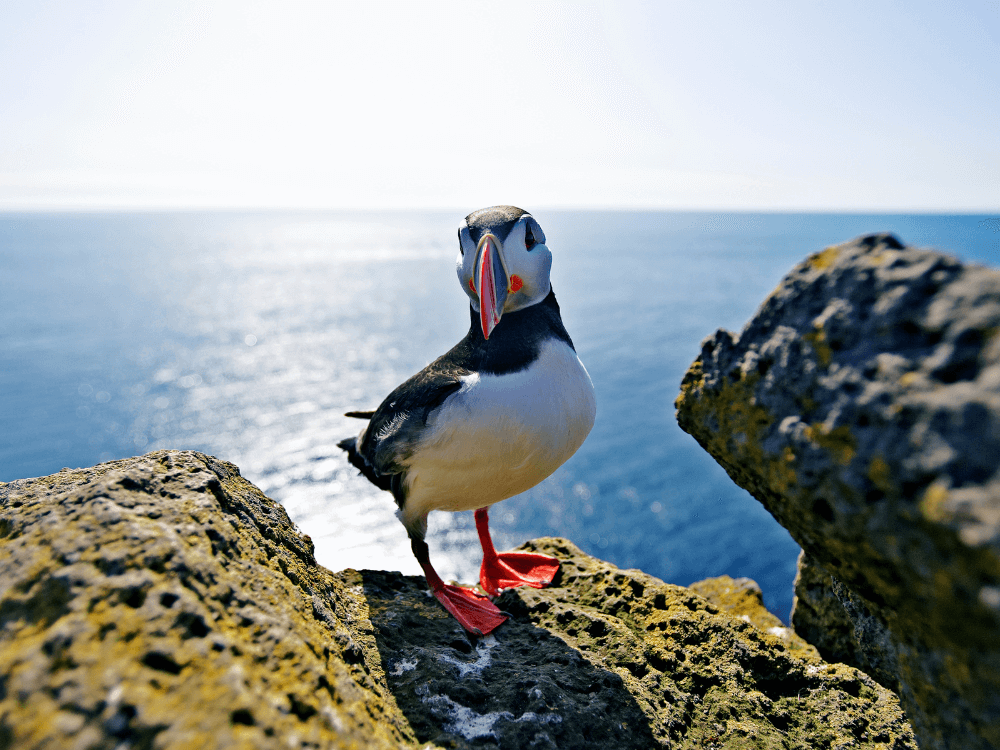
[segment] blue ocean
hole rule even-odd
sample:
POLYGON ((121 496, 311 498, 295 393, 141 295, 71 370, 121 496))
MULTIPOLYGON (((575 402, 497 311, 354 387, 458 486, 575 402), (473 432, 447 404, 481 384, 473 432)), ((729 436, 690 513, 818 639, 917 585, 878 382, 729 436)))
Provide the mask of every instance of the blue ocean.
MULTIPOLYGON (((468 303, 455 278, 456 226, 467 211, 371 213, 158 213, 0 214, 0 482, 39 475, 164 448, 200 450, 238 464, 246 477, 284 505, 295 522, 315 540, 317 560, 331 569, 377 568, 420 573, 391 500, 350 468, 335 443, 361 427, 343 412, 375 407, 394 386, 455 344, 469 326, 468 303)), ((495 506, 490 516, 498 549, 541 535, 566 536, 592 555, 681 584, 720 574, 752 577, 762 586, 768 608, 788 621, 798 546, 755 499, 733 484, 719 466, 675 424, 673 403, 683 374, 700 350, 700 341, 721 326, 738 332, 785 273, 809 253, 862 234, 890 230, 907 244, 939 247, 967 261, 996 264, 1000 255, 999 221, 987 216, 940 215, 781 214, 536 211, 554 257, 553 282, 568 329, 597 389, 598 417, 588 441, 568 463, 535 489, 495 506)), ((471 583, 478 578, 479 550, 471 512, 431 514, 429 538, 432 558, 444 577, 471 583)))

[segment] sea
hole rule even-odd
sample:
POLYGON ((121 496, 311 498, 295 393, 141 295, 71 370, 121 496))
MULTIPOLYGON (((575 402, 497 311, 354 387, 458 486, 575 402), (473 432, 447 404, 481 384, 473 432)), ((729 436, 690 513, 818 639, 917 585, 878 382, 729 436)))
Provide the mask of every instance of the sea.
MULTIPOLYGON (((243 475, 284 506, 295 523, 315 541, 317 561, 333 570, 373 568, 420 574, 389 494, 377 490, 349 466, 335 444, 362 426, 343 412, 376 407, 390 390, 455 344, 469 327, 468 302, 455 276, 456 226, 468 210, 378 212, 0 213, 0 481, 44 475, 163 448, 200 450, 239 465, 243 475)), ((786 531, 676 424, 673 404, 683 374, 716 328, 739 331, 787 271, 810 253, 863 234, 891 231, 906 244, 937 247, 967 261, 995 265, 1000 257, 1000 219, 986 215, 549 211, 535 211, 553 255, 552 280, 568 331, 595 384, 599 411, 593 431, 576 455, 536 488, 492 507, 491 522, 498 549, 546 534, 567 537, 591 555, 680 584, 724 574, 757 580, 770 610, 788 622, 798 547, 786 531)), ((478 580, 479 548, 471 512, 431 514, 428 539, 433 561, 444 577, 470 583, 478 580)))

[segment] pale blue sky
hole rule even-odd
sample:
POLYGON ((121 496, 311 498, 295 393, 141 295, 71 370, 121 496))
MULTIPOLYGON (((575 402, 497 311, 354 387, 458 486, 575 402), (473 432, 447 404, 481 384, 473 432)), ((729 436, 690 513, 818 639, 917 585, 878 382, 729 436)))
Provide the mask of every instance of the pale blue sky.
POLYGON ((973 2, 557 2, 553 1, 360 3, 100 1, 0 0, 0 209, 135 207, 475 207, 503 202, 540 207, 997 212, 1000 207, 1000 0, 973 2))

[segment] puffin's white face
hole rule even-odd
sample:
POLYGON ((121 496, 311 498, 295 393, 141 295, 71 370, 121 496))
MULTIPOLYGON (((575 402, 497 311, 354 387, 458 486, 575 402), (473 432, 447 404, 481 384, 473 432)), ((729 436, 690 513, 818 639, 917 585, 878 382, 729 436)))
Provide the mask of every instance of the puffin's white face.
POLYGON ((545 233, 531 215, 513 207, 502 206, 473 212, 459 226, 460 253, 457 259, 457 273, 463 289, 470 297, 472 307, 480 313, 484 337, 488 337, 503 314, 520 310, 544 300, 550 290, 551 254, 545 243, 545 233))

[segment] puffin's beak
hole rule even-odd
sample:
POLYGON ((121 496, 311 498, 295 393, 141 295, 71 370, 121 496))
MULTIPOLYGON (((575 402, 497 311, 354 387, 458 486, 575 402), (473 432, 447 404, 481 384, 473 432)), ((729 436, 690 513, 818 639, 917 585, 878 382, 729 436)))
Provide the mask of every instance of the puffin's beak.
POLYGON ((508 291, 508 277, 503 260, 502 247, 496 237, 491 234, 486 234, 479 243, 479 252, 475 265, 476 288, 479 300, 481 322, 484 338, 488 339, 490 334, 501 318, 508 291))

